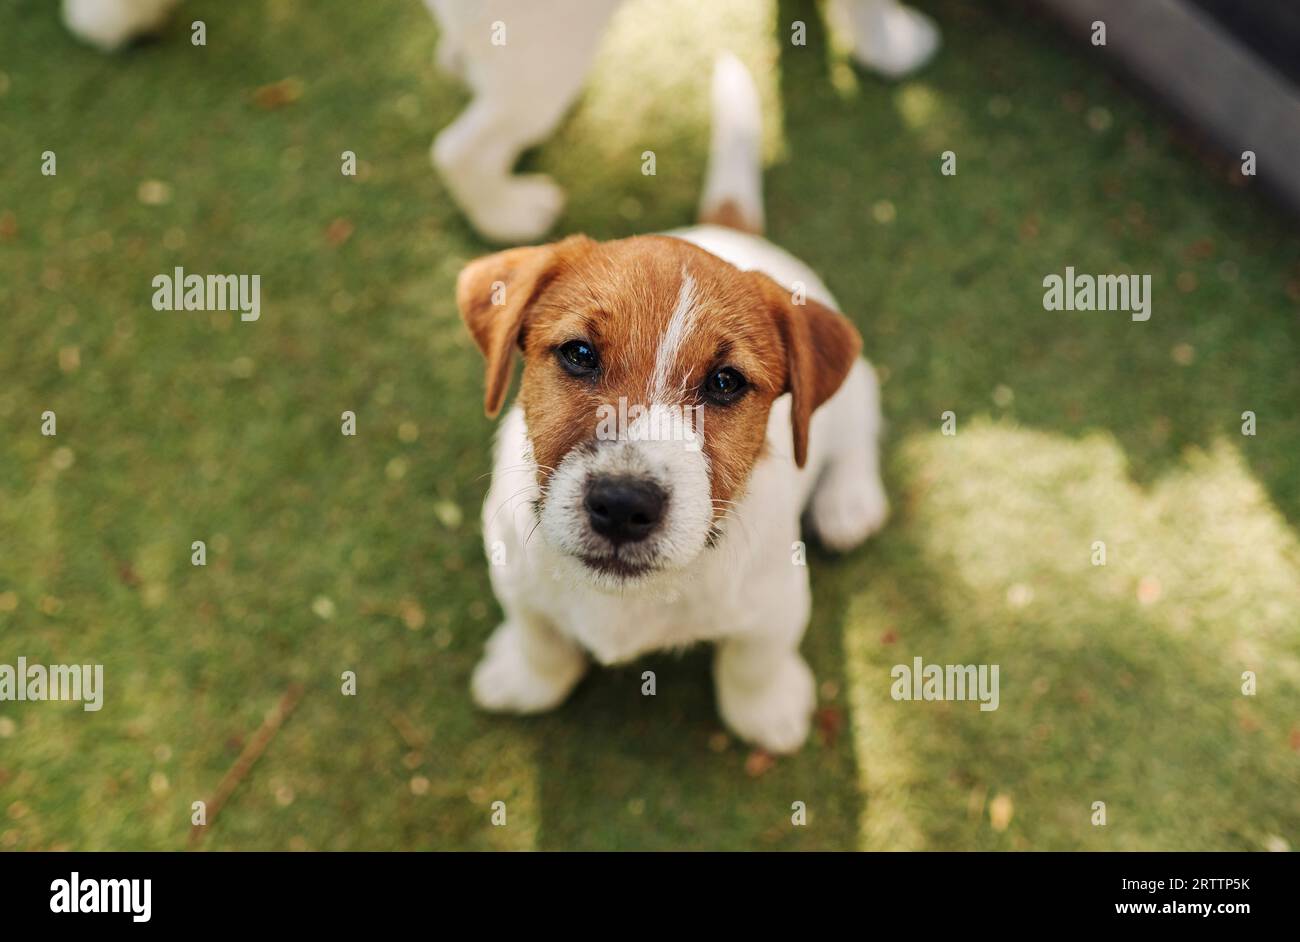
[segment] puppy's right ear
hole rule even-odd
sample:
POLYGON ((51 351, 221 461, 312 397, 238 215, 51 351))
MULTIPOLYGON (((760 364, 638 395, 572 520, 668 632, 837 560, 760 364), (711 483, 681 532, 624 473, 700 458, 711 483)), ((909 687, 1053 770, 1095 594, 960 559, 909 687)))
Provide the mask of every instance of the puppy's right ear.
POLYGON ((511 249, 480 258, 468 264, 459 275, 456 289, 457 303, 462 317, 486 361, 485 412, 490 417, 495 417, 501 410, 508 390, 513 364, 513 350, 520 345, 527 310, 549 280, 553 269, 553 246, 546 245, 511 249))
POLYGON ((554 244, 505 250, 473 261, 464 268, 458 277, 456 293, 459 310, 470 332, 486 359, 485 411, 489 417, 495 417, 503 406, 510 380, 514 348, 520 347, 529 308, 556 273, 567 246, 573 239, 554 244))

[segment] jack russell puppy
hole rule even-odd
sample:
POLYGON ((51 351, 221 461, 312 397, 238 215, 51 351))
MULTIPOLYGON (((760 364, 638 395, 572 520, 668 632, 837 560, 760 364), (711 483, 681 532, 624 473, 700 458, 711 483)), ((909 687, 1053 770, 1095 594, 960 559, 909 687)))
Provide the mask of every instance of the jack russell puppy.
POLYGON ((823 544, 838 551, 853 548, 882 525, 889 509, 877 462, 881 419, 877 379, 860 352, 860 337, 812 269, 757 235, 762 226, 759 97, 743 64, 727 55, 715 67, 710 165, 696 228, 600 243, 579 235, 552 244, 506 250, 471 262, 458 278, 456 303, 486 362, 486 413, 495 417, 504 406, 516 348, 524 361, 521 391, 500 425, 483 523, 491 580, 505 615, 471 677, 473 698, 485 710, 535 713, 560 705, 594 661, 616 665, 652 651, 715 641, 714 675, 720 716, 738 736, 776 754, 796 751, 807 737, 816 699, 814 677, 798 649, 811 609, 808 575, 797 548, 803 511, 823 544))

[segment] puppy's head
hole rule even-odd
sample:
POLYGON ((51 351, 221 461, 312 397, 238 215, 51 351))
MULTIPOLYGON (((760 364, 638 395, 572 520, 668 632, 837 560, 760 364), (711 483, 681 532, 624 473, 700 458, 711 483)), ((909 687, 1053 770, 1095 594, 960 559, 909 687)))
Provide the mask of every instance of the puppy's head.
POLYGON ((810 299, 796 305, 790 292, 763 274, 742 271, 690 243, 661 235, 603 243, 577 236, 550 245, 512 249, 476 260, 463 270, 456 285, 459 310, 487 361, 486 412, 496 416, 505 402, 516 349, 522 352, 524 367, 520 395, 541 494, 537 507, 541 535, 600 586, 614 588, 687 566, 716 538, 721 519, 743 494, 750 472, 763 450, 769 411, 778 395, 792 394, 793 460, 804 465, 811 413, 837 390, 857 355, 861 340, 844 316, 810 299))

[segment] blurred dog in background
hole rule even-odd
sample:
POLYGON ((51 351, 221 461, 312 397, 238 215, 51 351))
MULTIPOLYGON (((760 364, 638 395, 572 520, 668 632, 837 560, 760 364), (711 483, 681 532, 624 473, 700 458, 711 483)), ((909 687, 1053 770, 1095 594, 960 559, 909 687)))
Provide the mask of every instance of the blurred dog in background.
MULTIPOLYGON (((437 59, 444 70, 465 82, 475 94, 472 102, 434 141, 431 157, 452 195, 478 232, 492 242, 511 243, 534 240, 549 230, 563 209, 564 193, 547 175, 512 173, 522 153, 551 135, 581 91, 605 29, 621 0, 424 0, 443 28, 437 59), (507 24, 514 39, 505 55, 495 24, 507 24)), ((854 57, 864 66, 892 79, 906 74, 927 62, 938 47, 939 33, 928 17, 894 0, 828 0, 826 16, 852 38, 854 57)))
MULTIPOLYGON (((622 0, 424 0, 443 30, 437 57, 441 69, 465 82, 475 94, 469 106, 435 138, 430 154, 452 197, 482 237, 503 244, 536 240, 551 228, 564 207, 564 191, 547 175, 513 173, 522 152, 550 137, 579 95, 607 25, 622 0), (502 47, 497 24, 505 24, 516 40, 502 47)), ((854 57, 860 64, 888 78, 897 78, 925 65, 939 46, 939 32, 929 17, 894 0, 827 0, 825 11, 830 22, 851 38, 854 57)), ((83 40, 109 52, 161 27, 179 0, 63 0, 63 16, 68 29, 83 40)))

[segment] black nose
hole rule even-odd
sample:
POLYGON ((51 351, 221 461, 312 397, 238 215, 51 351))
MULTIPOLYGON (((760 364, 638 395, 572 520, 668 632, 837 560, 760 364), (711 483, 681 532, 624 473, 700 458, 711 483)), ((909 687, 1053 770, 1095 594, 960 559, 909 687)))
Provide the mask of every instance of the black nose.
POLYGON ((666 502, 664 490, 652 482, 637 478, 625 477, 597 477, 589 483, 584 502, 592 528, 615 544, 635 542, 643 539, 655 529, 661 519, 666 502))

